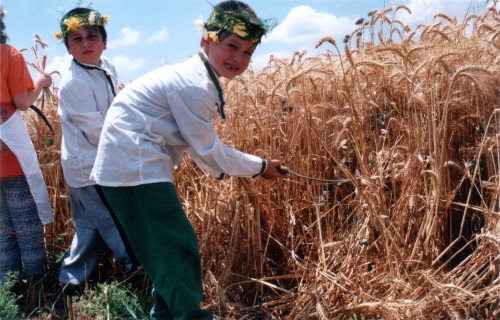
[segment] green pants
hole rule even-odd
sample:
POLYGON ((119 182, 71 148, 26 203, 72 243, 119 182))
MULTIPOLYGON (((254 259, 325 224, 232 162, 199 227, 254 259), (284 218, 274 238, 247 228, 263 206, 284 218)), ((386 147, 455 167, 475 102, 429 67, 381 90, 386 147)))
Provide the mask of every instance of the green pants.
POLYGON ((175 187, 170 183, 155 183, 130 187, 102 187, 103 192, 123 227, 133 250, 139 261, 153 283, 153 291, 154 305, 151 311, 151 318, 156 319, 194 319, 198 320, 213 319, 212 314, 207 310, 200 309, 200 302, 203 296, 200 255, 196 234, 181 205, 175 187))

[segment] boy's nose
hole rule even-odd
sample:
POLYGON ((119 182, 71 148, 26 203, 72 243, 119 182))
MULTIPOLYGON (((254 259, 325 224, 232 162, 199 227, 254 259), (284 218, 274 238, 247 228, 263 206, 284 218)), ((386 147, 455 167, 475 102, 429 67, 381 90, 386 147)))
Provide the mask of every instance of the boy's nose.
POLYGON ((87 39, 83 39, 82 41, 82 45, 83 47, 87 47, 91 46, 92 41, 87 39))
POLYGON ((233 54, 233 60, 237 62, 240 62, 242 59, 242 55, 241 53, 237 53, 237 52, 233 54))

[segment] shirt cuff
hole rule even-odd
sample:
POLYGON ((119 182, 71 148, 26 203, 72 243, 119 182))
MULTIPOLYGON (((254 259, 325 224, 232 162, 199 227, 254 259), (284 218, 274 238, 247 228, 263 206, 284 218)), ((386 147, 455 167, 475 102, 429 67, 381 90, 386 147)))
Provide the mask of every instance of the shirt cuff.
POLYGON ((223 180, 225 178, 226 174, 225 173, 221 173, 219 177, 215 178, 218 180, 223 180))
POLYGON ((262 164, 261 171, 257 174, 251 177, 254 178, 255 178, 259 176, 265 172, 267 168, 267 160, 263 159, 262 160, 262 164))

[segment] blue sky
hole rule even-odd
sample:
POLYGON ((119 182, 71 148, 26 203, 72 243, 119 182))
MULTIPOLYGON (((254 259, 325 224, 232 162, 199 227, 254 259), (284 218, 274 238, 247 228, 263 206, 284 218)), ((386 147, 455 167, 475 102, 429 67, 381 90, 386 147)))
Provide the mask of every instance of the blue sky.
MULTIPOLYGON (((65 46, 51 34, 59 29, 59 22, 64 13, 80 4, 98 10, 101 14, 111 16, 106 27, 108 35, 108 47, 104 53, 116 66, 120 82, 126 83, 151 70, 165 64, 177 63, 196 53, 199 48, 200 38, 193 23, 200 15, 206 19, 209 15, 213 4, 217 4, 219 0, 145 0, 139 1, 118 0, 0 0, 3 8, 8 13, 4 19, 7 27, 5 31, 10 39, 8 43, 19 49, 33 47, 35 33, 50 46, 44 50, 40 48, 39 53, 48 57, 46 71, 58 70, 62 71, 71 58, 67 53, 65 46)), ((467 13, 480 13, 493 1, 481 0, 246 0, 261 18, 276 18, 280 23, 256 50, 252 60, 252 67, 256 70, 267 64, 270 55, 282 58, 290 57, 295 51, 307 50, 311 56, 320 52, 313 48, 317 41, 324 36, 331 36, 340 44, 346 34, 350 34, 355 28, 355 21, 359 18, 367 18, 368 11, 380 10, 404 4, 412 11, 411 16, 402 10, 399 19, 411 27, 421 24, 432 24, 434 15, 438 13, 444 13, 461 21, 467 13)), ((24 52, 26 60, 34 61, 33 53, 29 50, 24 52)), ((324 50, 330 45, 325 45, 319 49, 324 50)))

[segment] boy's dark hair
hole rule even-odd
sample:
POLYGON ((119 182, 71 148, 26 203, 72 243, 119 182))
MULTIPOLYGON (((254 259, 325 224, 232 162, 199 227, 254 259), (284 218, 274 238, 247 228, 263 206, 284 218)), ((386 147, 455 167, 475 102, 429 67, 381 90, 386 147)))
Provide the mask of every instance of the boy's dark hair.
POLYGON ((253 9, 247 4, 240 1, 232 0, 228 0, 230 1, 225 1, 221 2, 214 7, 215 9, 218 8, 222 9, 224 11, 228 11, 237 12, 240 10, 238 9, 243 9, 255 18, 258 18, 257 15, 253 9))
POLYGON ((2 7, 0 5, 0 28, 1 26, 0 42, 1 44, 5 44, 7 42, 8 38, 4 31, 6 27, 3 21, 3 16, 4 18, 5 14, 2 7))
MULTIPOLYGON (((80 7, 72 9, 63 16, 62 21, 72 16, 83 14, 88 14, 94 10, 87 8, 81 7, 80 7)), ((101 34, 104 42, 107 38, 107 33, 103 25, 96 25, 91 27, 96 28, 101 34)), ((68 48, 68 44, 67 37, 64 37, 64 42, 66 46, 68 48)))

